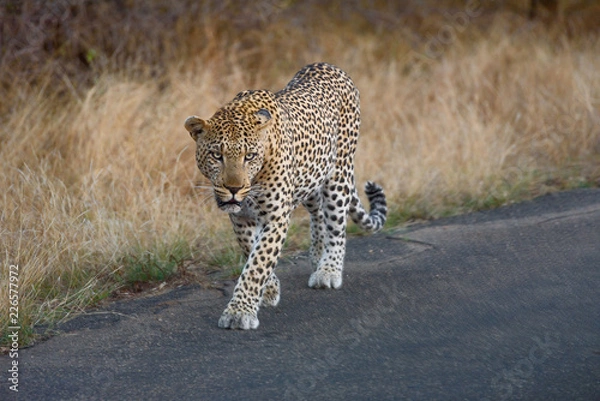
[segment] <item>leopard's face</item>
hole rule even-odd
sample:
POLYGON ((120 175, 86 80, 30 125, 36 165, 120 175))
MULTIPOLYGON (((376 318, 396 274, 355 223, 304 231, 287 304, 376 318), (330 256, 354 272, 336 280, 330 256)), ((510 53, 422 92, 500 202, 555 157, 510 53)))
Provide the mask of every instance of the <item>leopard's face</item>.
POLYGON ((264 132, 271 121, 271 115, 266 109, 261 109, 251 115, 235 110, 220 110, 211 119, 204 121, 195 116, 190 116, 184 124, 197 144, 196 155, 197 165, 203 175, 211 181, 218 207, 222 210, 229 213, 236 213, 241 210, 242 202, 253 192, 253 180, 261 169, 264 162, 266 149, 264 137, 264 132))

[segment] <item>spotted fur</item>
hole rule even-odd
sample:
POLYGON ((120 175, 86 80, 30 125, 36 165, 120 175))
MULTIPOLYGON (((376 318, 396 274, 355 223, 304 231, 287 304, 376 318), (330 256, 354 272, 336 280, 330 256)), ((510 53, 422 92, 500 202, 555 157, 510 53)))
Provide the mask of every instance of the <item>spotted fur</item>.
POLYGON ((382 188, 368 181, 365 190, 371 207, 368 213, 361 204, 354 181, 354 156, 359 135, 360 117, 359 93, 351 79, 345 72, 329 64, 320 63, 307 66, 300 70, 283 90, 276 93, 265 90, 243 91, 206 121, 191 115, 184 124, 197 144, 196 158, 199 169, 212 182, 217 205, 229 214, 237 239, 246 257, 247 261, 229 302, 219 321, 219 328, 256 329, 259 324, 257 313, 261 305, 276 306, 280 298, 280 285, 274 270, 287 233, 291 211, 301 203, 311 215, 311 245, 309 254, 313 271, 307 284, 314 288, 339 288, 341 284, 346 241, 346 224, 348 215, 364 230, 374 232, 382 228, 386 219, 386 201, 382 188))

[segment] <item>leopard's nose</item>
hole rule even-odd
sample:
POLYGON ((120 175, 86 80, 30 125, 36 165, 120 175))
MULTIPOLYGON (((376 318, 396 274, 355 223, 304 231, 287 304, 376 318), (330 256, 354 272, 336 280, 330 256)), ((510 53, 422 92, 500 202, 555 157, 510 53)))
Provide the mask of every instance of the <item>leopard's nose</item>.
POLYGON ((243 187, 237 187, 225 186, 225 188, 231 192, 232 196, 235 196, 236 193, 240 191, 243 187))

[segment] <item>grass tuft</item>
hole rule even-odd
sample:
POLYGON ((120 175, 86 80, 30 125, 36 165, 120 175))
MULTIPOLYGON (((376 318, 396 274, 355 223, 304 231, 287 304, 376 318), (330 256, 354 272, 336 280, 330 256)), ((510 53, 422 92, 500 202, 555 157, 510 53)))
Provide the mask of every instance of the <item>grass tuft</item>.
POLYGON ((177 273, 177 269, 185 260, 190 258, 192 254, 189 244, 186 240, 181 239, 171 243, 158 245, 153 248, 148 249, 144 248, 136 249, 123 257, 120 261, 118 270, 116 270, 116 281, 123 286, 132 287, 141 282, 161 282, 169 279, 177 273))

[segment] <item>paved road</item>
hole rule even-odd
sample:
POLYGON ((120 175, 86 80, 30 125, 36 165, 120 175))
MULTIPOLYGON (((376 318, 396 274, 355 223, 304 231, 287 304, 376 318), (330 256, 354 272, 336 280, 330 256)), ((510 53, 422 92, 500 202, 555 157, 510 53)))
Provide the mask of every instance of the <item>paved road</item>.
MULTIPOLYGON (((312 290, 307 287, 309 268, 305 258, 286 261, 280 268, 283 296, 278 308, 261 310, 259 330, 250 332, 219 330, 216 323, 231 290, 230 284, 219 291, 194 286, 181 288, 159 296, 117 303, 102 311, 82 316, 64 325, 62 334, 32 348, 20 350, 19 398, 9 391, 5 377, 0 388, 0 399, 41 400, 230 400, 237 399, 258 400, 600 400, 600 189, 548 195, 532 202, 411 227, 402 231, 350 240, 344 286, 338 291, 312 290)), ((9 357, 1 356, 2 375, 7 376, 9 357)))

